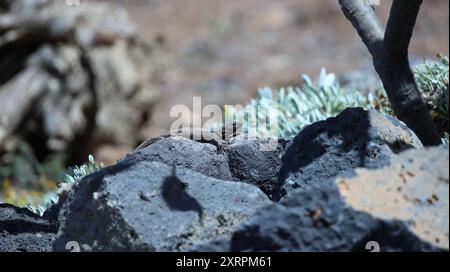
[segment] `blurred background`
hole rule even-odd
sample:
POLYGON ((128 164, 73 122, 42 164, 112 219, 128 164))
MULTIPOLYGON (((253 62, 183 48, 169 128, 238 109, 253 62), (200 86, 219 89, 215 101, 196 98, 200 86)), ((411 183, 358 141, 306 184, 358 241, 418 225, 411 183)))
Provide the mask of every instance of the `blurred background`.
MULTIPOLYGON (((169 108, 173 103, 191 104, 193 95, 201 96, 206 103, 225 104, 244 103, 254 96, 258 88, 267 86, 273 88, 297 83, 301 74, 307 74, 316 77, 322 67, 338 75, 371 65, 371 57, 353 28, 343 15, 336 0, 230 0, 226 1, 214 0, 176 0, 160 1, 156 0, 144 1, 138 0, 120 1, 103 1, 116 4, 125 8, 147 38, 161 41, 164 49, 170 57, 162 99, 155 108, 155 113, 162 117, 154 120, 153 127, 166 129, 169 108)), ((426 57, 433 57, 438 53, 447 53, 449 46, 449 15, 448 10, 449 2, 444 0, 425 0, 421 10, 411 45, 411 55, 421 58, 426 57)), ((375 9, 385 23, 387 20, 391 1, 381 0, 381 5, 375 9)))
MULTIPOLYGON (((62 0, 0 0, 0 200, 23 206, 43 198, 46 192, 56 188, 62 172, 69 166, 80 164, 90 155, 110 166, 144 139, 157 136, 167 131, 170 125, 169 110, 173 105, 184 104, 191 107, 193 96, 201 96, 203 105, 245 104, 257 95, 257 88, 268 86, 275 89, 281 86, 298 85, 302 73, 316 78, 322 67, 344 79, 356 71, 372 71, 371 57, 351 25, 343 15, 336 0, 121 0, 81 0, 79 6, 68 5, 62 0)), ((434 58, 438 53, 449 54, 449 0, 425 0, 421 9, 411 44, 410 54, 415 59, 434 58)), ((377 14, 386 22, 392 0, 381 0, 381 5, 376 7, 377 14)))

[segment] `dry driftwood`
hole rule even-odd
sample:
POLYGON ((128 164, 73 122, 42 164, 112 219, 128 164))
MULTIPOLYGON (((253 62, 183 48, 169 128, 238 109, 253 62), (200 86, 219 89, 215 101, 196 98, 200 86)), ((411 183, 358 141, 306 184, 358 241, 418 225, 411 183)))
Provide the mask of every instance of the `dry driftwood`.
POLYGON ((162 72, 162 62, 156 46, 143 40, 123 10, 103 3, 92 3, 86 2, 76 7, 66 6, 63 1, 53 0, 38 0, 34 1, 18 0, 0 0, 0 109, 0 148, 7 138, 21 137, 21 135, 37 135, 41 141, 29 144, 53 151, 58 150, 79 153, 83 147, 95 145, 95 141, 133 145, 139 140, 139 130, 150 115, 152 107, 158 97, 159 88, 162 72))
POLYGON ((10 83, 9 81, 7 85, 0 87, 0 107, 1 111, 0 120, 0 144, 4 141, 7 136, 14 132, 13 130, 18 126, 20 121, 24 119, 26 115, 32 108, 36 100, 43 95, 47 78, 45 74, 43 75, 39 69, 31 68, 18 74, 10 83))

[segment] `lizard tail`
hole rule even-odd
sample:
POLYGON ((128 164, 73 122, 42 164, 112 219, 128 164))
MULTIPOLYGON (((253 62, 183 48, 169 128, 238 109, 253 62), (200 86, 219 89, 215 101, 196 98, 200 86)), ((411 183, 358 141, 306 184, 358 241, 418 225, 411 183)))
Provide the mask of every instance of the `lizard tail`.
POLYGON ((152 138, 145 141, 135 148, 135 150, 139 150, 144 148, 162 139, 164 137, 158 137, 156 138, 152 138))

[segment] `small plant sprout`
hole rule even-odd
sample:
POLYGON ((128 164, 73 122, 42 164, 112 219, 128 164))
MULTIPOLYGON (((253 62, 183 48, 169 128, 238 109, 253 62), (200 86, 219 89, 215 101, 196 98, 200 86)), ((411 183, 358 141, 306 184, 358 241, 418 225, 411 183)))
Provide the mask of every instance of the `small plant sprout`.
MULTIPOLYGON (((88 162, 80 166, 76 166, 68 169, 63 175, 62 183, 68 184, 73 183, 80 180, 84 177, 104 167, 103 162, 97 163, 92 155, 88 155, 88 162)), ((40 202, 33 206, 29 201, 27 207, 29 210, 41 216, 45 213, 46 210, 54 204, 58 202, 58 195, 56 191, 51 191, 44 195, 44 196, 40 202)))
POLYGON ((64 175, 63 180, 65 183, 71 183, 81 179, 82 178, 104 167, 103 161, 98 164, 95 161, 94 157, 91 155, 88 156, 88 162, 80 166, 76 166, 72 168, 69 168, 68 173, 67 171, 64 175))

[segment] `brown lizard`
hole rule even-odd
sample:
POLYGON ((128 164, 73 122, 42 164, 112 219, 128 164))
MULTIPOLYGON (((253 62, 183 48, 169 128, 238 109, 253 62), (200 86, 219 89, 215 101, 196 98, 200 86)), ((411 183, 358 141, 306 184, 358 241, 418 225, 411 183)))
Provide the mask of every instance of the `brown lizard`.
POLYGON ((217 147, 218 152, 222 152, 226 140, 239 134, 242 124, 238 122, 233 122, 222 127, 218 129, 211 129, 187 127, 183 127, 172 131, 167 134, 163 135, 159 137, 149 139, 140 144, 135 150, 139 150, 144 148, 164 138, 180 136, 189 139, 197 141, 204 143, 211 143, 217 147))

